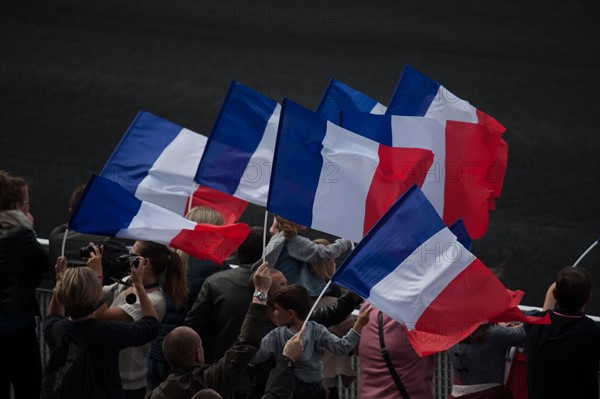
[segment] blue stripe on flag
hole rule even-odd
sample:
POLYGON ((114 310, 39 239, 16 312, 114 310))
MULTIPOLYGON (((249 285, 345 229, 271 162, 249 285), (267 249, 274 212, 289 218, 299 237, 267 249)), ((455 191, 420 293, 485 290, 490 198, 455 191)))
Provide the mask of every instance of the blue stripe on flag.
POLYGON ((471 251, 472 245, 472 241, 465 227, 462 219, 459 219, 449 227, 450 231, 455 235, 460 243, 469 251, 471 251))
POLYGON ((405 66, 396 87, 388 106, 386 114, 391 115, 418 116, 424 116, 437 94, 440 84, 408 65, 405 66))
POLYGON ((128 228, 132 220, 139 210, 141 206, 142 202, 131 193, 117 183, 101 177, 92 176, 79 202, 68 223, 69 229, 82 233, 105 235, 106 236, 115 236, 122 229, 128 228))
POLYGON ((393 136, 392 131, 391 116, 377 115, 362 112, 344 111, 343 110, 341 118, 342 126, 346 129, 384 145, 392 147, 393 145, 393 136))
POLYGON ((316 112, 329 120, 335 124, 340 125, 340 111, 347 110, 365 112, 370 112, 377 103, 375 100, 358 91, 338 80, 332 78, 317 108, 316 112))
MULTIPOLYGON (((400 197, 360 242, 337 270, 333 277, 332 281, 355 292, 364 298, 368 298, 371 288, 396 269, 401 263, 427 240, 445 227, 440 217, 425 196, 417 186, 413 185, 400 197)), ((432 248, 424 248, 421 254, 417 252, 416 256, 433 256, 440 249, 432 248)))
POLYGON ((105 178, 118 183, 131 193, 135 193, 137 188, 166 147, 174 140, 183 128, 171 122, 145 111, 140 111, 135 118, 106 163, 100 175, 105 178))
POLYGON ((244 175, 250 159, 257 148, 264 134, 268 122, 277 106, 276 102, 263 95, 233 80, 208 139, 195 179, 196 183, 233 195, 244 175))
POLYGON ((308 226, 312 225, 313 204, 323 165, 323 159, 321 153, 323 147, 322 143, 326 133, 327 125, 326 119, 288 99, 283 99, 281 114, 278 129, 278 137, 274 157, 267 209, 292 221, 308 226), (302 204, 301 208, 295 204, 302 204))

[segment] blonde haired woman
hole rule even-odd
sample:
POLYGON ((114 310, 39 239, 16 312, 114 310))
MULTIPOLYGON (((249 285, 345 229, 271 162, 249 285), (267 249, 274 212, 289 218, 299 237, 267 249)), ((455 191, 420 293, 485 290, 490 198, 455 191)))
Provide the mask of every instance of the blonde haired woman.
MULTIPOLYGON (((148 266, 144 264, 131 269, 131 279, 139 300, 142 317, 138 320, 130 323, 114 321, 104 323, 97 320, 94 312, 100 305, 103 294, 101 283, 94 271, 86 267, 67 268, 66 258, 59 258, 57 262, 57 283, 49 305, 44 327, 45 341, 53 352, 45 370, 45 377, 64 362, 64 350, 57 350, 60 346, 65 345, 72 339, 88 343, 88 352, 91 358, 98 387, 105 391, 96 393, 98 397, 111 398, 124 398, 119 371, 119 352, 124 348, 142 345, 150 341, 158 334, 160 326, 155 309, 143 287, 143 277, 148 266)), ((82 397, 74 392, 72 397, 82 397)))

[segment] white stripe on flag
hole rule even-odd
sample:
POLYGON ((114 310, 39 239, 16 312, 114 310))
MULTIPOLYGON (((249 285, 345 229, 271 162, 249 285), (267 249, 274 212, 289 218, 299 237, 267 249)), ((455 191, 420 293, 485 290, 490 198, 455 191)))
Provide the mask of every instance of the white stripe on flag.
POLYGON ((272 166, 278 126, 281 109, 281 104, 277 105, 268 121, 263 135, 254 154, 252 155, 244 172, 234 195, 236 197, 241 198, 257 205, 266 206, 270 182, 272 166))
POLYGON ((117 233, 117 237, 147 240, 168 245, 168 243, 184 229, 194 230, 196 223, 186 219, 154 204, 142 201, 141 207, 131 221, 129 226, 117 233), (156 228, 160 225, 160 229, 156 228))
POLYGON ((407 116, 392 116, 392 136, 393 147, 415 148, 428 149, 432 151, 434 155, 434 159, 421 189, 441 217, 443 217, 444 205, 445 172, 445 157, 446 153, 445 126, 436 120, 419 117, 407 116))
POLYGON ((428 118, 432 118, 442 122, 449 120, 472 123, 478 123, 477 111, 476 108, 466 101, 459 98, 444 87, 440 85, 437 93, 434 99, 430 105, 424 117, 428 118))
POLYGON ((379 115, 383 115, 386 113, 387 109, 387 107, 380 103, 378 103, 371 109, 370 113, 372 114, 379 115))
POLYGON ((382 312, 398 320, 402 320, 409 330, 412 329, 422 314, 432 301, 471 263, 475 260, 474 256, 460 244, 448 228, 444 228, 431 237, 421 245, 394 270, 371 289, 368 300, 375 297, 385 298, 384 301, 373 302, 382 312))
POLYGON ((363 236, 366 200, 373 177, 379 163, 378 151, 379 147, 378 143, 346 130, 328 121, 321 154, 323 158, 323 166, 314 200, 312 228, 328 232, 345 231, 345 238, 358 242, 363 236))
POLYGON ((183 128, 171 143, 166 147, 150 169, 147 176, 140 183, 135 194, 137 198, 171 210, 182 216, 187 204, 187 199, 191 192, 193 181, 199 162, 204 150, 207 140, 205 136, 183 128))

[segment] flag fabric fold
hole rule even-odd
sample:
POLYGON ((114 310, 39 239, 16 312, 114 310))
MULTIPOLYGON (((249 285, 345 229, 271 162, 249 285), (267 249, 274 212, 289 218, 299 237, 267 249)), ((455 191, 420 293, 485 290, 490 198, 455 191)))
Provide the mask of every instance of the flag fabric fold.
POLYGON ((194 177, 207 141, 206 137, 145 111, 140 111, 109 158, 100 175, 119 184, 140 199, 170 210, 184 216, 188 209, 190 193, 194 190, 191 206, 210 206, 222 214, 227 224, 234 223, 241 215, 247 206, 246 202, 205 187, 194 188, 194 177))
POLYGON ((433 163, 422 186, 422 190, 447 225, 462 217, 470 237, 481 238, 487 230, 489 221, 488 204, 490 193, 486 178, 486 169, 480 166, 492 163, 496 155, 499 136, 486 133, 481 125, 450 121, 440 122, 435 119, 409 116, 381 115, 343 111, 341 126, 383 144, 398 148, 430 149, 434 155, 433 163))
MULTIPOLYGON (((335 125, 321 116, 287 99, 284 98, 273 165, 267 209, 297 223, 358 242, 401 194, 413 184, 422 184, 433 158, 430 150, 391 148, 335 125)), ((438 122, 428 121, 434 125, 438 122)))
POLYGON ((341 125, 341 111, 352 111, 365 112, 375 114, 385 114, 387 107, 355 89, 336 79, 332 78, 323 95, 317 108, 316 112, 337 125, 341 125))
POLYGON ((266 206, 272 162, 281 107, 278 103, 238 82, 233 81, 210 133, 202 159, 195 175, 195 181, 200 184, 223 192, 261 206, 266 206))
POLYGON ((453 125, 448 125, 448 135, 460 134, 461 129, 466 127, 462 124, 456 124, 460 122, 480 125, 483 133, 491 134, 496 140, 494 159, 489 164, 479 166, 485 168, 486 182, 492 194, 489 199, 489 210, 495 209, 494 198, 500 197, 506 172, 508 153, 508 144, 501 137, 506 128, 493 118, 476 108, 466 101, 459 98, 439 83, 406 64, 388 106, 386 113, 390 115, 419 116, 436 119, 441 122, 454 121, 453 125))
POLYGON ((69 228, 81 233, 95 234, 140 240, 146 240, 170 246, 188 253, 192 256, 201 259, 208 259, 220 264, 244 241, 249 232, 249 226, 239 223, 222 226, 195 223, 169 210, 139 199, 117 183, 102 177, 92 176, 68 224, 69 228))
POLYGON ((405 326, 410 343, 419 355, 423 356, 445 350, 465 338, 481 324, 490 320, 497 321, 521 320, 548 324, 548 318, 527 318, 517 308, 519 297, 510 293, 485 265, 466 249, 452 232, 446 227, 436 211, 418 187, 413 186, 397 201, 369 232, 337 270, 332 279, 334 283, 354 291, 387 315, 405 326))

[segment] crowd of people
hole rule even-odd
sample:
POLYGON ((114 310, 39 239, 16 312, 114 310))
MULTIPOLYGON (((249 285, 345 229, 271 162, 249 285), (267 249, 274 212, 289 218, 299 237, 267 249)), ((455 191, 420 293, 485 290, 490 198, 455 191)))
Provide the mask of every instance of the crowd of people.
MULTIPOLYGON (((405 328, 352 293, 330 284, 323 301, 310 313, 314 300, 327 285, 335 269, 335 260, 353 246, 349 240, 312 241, 302 234, 304 227, 277 216, 267 235, 271 238, 263 249, 263 227, 252 227, 246 240, 227 261, 219 265, 207 259, 198 259, 163 245, 146 241, 129 242, 107 237, 66 232, 66 226, 59 226, 50 234, 50 253, 38 243, 29 206, 28 183, 22 178, 0 170, 0 266, 3 277, 0 281, 0 343, 7 366, 0 375, 0 398, 8 398, 12 387, 15 398, 81 397, 122 398, 200 398, 337 399, 336 380, 347 384, 359 377, 359 398, 433 399, 434 356, 418 357, 408 341, 405 328), (52 275, 56 282, 44 321, 44 340, 52 352, 47 365, 42 369, 35 319, 40 315, 35 290, 44 274, 52 275), (56 377, 84 367, 89 367, 80 379, 82 383, 64 387, 56 377), (359 376, 355 376, 348 362, 352 353, 360 358, 359 376)), ((545 297, 542 311, 531 314, 550 314, 550 325, 483 324, 448 350, 454 379, 450 399, 514 398, 506 383, 505 355, 510 347, 525 347, 529 398, 535 399, 562 398, 598 398, 598 378, 600 355, 600 326, 584 314, 591 297, 591 274, 581 267, 568 267, 560 270, 545 297)), ((223 216, 209 207, 192 208, 186 217, 197 222, 223 225, 223 216)), ((80 186, 74 192, 68 208, 74 209, 83 190, 80 186)))

